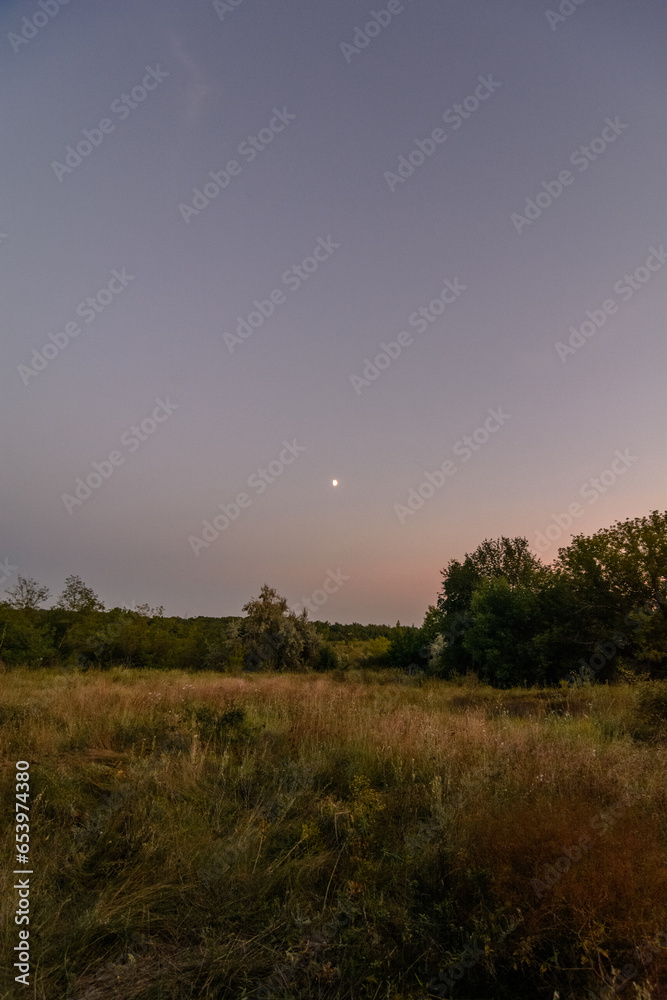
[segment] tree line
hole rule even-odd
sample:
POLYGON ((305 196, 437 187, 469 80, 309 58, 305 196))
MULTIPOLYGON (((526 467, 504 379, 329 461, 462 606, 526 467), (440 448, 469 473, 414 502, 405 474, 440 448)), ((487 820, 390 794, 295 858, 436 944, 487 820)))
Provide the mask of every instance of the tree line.
POLYGON ((453 679, 469 673, 494 686, 549 685, 624 677, 666 677, 667 660, 667 512, 654 511, 644 517, 619 522, 590 536, 576 535, 549 566, 531 552, 526 537, 487 539, 461 560, 452 559, 442 573, 442 584, 434 605, 429 606, 421 627, 348 624, 309 621, 305 610, 298 615, 289 608, 287 600, 267 585, 243 607, 244 617, 164 617, 164 608, 147 605, 107 610, 97 595, 76 575, 69 576, 52 609, 43 609, 50 592, 34 580, 20 576, 0 605, 0 663, 39 666, 103 667, 120 664, 130 667, 230 671, 278 670, 283 671, 339 670, 345 666, 344 648, 347 641, 388 639, 388 651, 375 662, 416 674, 453 679))
POLYGON ((136 668, 237 671, 268 670, 296 671, 336 669, 343 664, 336 647, 348 640, 390 638, 396 630, 390 626, 333 623, 308 620, 306 610, 299 615, 289 610, 287 601, 266 584, 257 596, 243 607, 244 616, 180 618, 164 616, 164 607, 139 604, 134 607, 106 610, 100 598, 76 575, 69 576, 52 609, 40 607, 51 597, 48 589, 33 579, 21 576, 0 604, 0 664, 37 666, 100 667, 119 665, 136 668))
POLYGON ((442 573, 442 585, 435 604, 429 607, 421 628, 403 629, 392 643, 388 658, 392 665, 450 678, 471 672, 494 686, 547 685, 624 677, 665 677, 667 664, 667 512, 654 511, 644 517, 620 521, 589 536, 576 535, 568 546, 560 548, 553 564, 545 565, 530 550, 526 537, 486 540, 462 560, 452 559, 442 573))

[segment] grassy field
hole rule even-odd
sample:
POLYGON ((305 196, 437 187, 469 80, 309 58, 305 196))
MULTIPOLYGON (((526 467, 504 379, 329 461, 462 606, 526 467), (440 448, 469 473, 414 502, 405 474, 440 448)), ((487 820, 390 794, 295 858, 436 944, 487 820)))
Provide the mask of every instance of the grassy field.
MULTIPOLYGON (((3 673, 0 700, 3 794, 13 804, 16 760, 31 764, 31 986, 15 985, 9 959, 3 966, 2 996, 55 1000, 230 998, 409 1000, 446 995, 461 998, 667 998, 667 752, 664 684, 502 691, 380 672, 341 671, 333 675, 221 675, 115 670, 88 673, 16 670, 3 673)), ((3 955, 17 945, 16 896, 8 873, 2 905, 3 955)), ((2 836, 6 873, 14 869, 14 821, 5 809, 2 836)))

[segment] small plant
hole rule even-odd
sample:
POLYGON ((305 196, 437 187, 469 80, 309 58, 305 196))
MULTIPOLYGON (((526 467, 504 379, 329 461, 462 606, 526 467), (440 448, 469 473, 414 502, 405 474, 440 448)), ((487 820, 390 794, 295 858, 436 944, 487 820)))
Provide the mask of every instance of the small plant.
POLYGON ((639 688, 634 716, 633 736, 639 740, 661 740, 667 738, 667 681, 643 683, 639 688))
POLYGON ((244 708, 237 706, 233 706, 224 713, 219 714, 210 707, 205 705, 193 709, 193 724, 203 741, 210 740, 233 743, 244 742, 251 734, 251 728, 247 720, 244 708))

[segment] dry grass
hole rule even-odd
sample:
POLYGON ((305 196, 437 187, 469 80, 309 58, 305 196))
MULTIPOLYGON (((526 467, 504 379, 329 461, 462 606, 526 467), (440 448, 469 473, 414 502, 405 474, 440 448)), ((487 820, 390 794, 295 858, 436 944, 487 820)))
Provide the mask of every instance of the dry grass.
MULTIPOLYGON (((33 913, 34 997, 40 1000, 223 998, 343 998, 409 1000, 439 995, 435 980, 475 941, 480 954, 448 994, 460 998, 588 997, 606 995, 603 977, 617 972, 667 924, 665 744, 654 718, 648 730, 638 724, 639 689, 618 686, 561 691, 504 691, 360 671, 343 676, 229 676, 115 670, 86 674, 15 670, 4 675, 0 706, 3 790, 10 795, 16 759, 32 762, 33 913)), ((658 999, 667 982, 667 947, 639 967, 620 995, 658 999)), ((13 892, 4 896, 2 916, 6 955, 16 942, 13 892)), ((4 857, 10 859, 14 828, 4 824, 4 857)), ((3 996, 30 995, 7 979, 3 996)))

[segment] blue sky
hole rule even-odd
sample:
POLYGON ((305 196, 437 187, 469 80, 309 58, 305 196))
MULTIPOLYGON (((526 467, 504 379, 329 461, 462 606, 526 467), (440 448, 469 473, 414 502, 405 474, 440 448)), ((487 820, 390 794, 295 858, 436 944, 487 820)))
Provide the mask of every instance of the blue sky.
POLYGON ((488 537, 524 535, 547 562, 576 534, 664 507, 665 245, 665 10, 657 0, 570 3, 470 0, 219 2, 10 2, 0 5, 2 97, 8 136, 0 227, 5 285, 5 327, 0 374, 3 456, 0 486, 0 555, 20 572, 60 592, 67 574, 78 573, 110 606, 149 602, 177 615, 236 614, 266 581, 295 604, 321 587, 329 571, 348 577, 317 612, 329 621, 419 622, 440 587, 440 569, 488 537))

